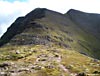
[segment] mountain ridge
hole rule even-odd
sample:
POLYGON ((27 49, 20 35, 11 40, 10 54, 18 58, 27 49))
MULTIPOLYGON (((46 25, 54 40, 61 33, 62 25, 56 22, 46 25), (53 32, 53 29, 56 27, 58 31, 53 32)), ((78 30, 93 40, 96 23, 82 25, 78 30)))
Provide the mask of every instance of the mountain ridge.
MULTIPOLYGON (((92 19, 94 15, 93 14, 92 18, 90 13, 88 17, 87 14, 89 13, 82 12, 75 10, 71 9, 66 14, 62 14, 45 8, 36 8, 36 9, 27 14, 26 16, 17 18, 14 23, 10 26, 1 38, 0 41, 0 76, 41 76, 86 76, 95 75, 100 76, 100 45, 99 32, 95 31, 99 25, 92 19), (96 26, 96 27, 93 26, 97 25, 96 26), (83 24, 85 23, 86 25, 83 24)), ((97 22, 99 21, 96 15, 95 19, 97 19, 97 22)))
MULTIPOLYGON (((99 38, 98 33, 97 35, 92 31, 87 28, 87 25, 86 28, 82 22, 85 23, 84 22, 88 23, 84 20, 86 20, 87 16, 83 17, 85 16, 83 15, 87 15, 87 13, 82 12, 72 9, 68 11, 67 16, 66 14, 62 14, 51 10, 49 10, 45 8, 36 8, 36 9, 27 14, 25 17, 20 17, 16 19, 15 23, 12 24, 1 38, 0 41, 0 46, 4 45, 6 43, 21 45, 36 44, 46 44, 50 43, 50 46, 52 42, 52 44, 57 45, 63 46, 68 48, 69 47, 79 51, 79 52, 89 56, 91 56, 95 58, 99 58, 98 54, 99 55, 100 54, 99 49, 100 51, 99 46, 100 48, 99 41, 100 41, 99 38), (83 18, 82 19, 78 18, 82 15, 83 18), (95 41, 92 45, 92 41, 95 40, 95 41), (81 14, 76 15, 78 14, 76 13, 80 13, 81 14), (60 34, 58 36, 58 33, 62 33, 60 34), (52 31, 52 29, 54 30, 56 31, 52 31), (55 34, 55 35, 53 34, 54 32, 55 34), (97 51, 97 53, 94 52, 97 51), (73 42, 75 41, 76 43, 73 42), (25 30, 26 28, 26 32, 25 30), (72 33, 72 37, 71 35, 72 33), (90 41, 89 39, 90 37, 90 41), (65 43, 64 41, 65 39, 65 43), (82 50, 84 51, 81 51, 82 50)), ((92 24, 90 22, 87 22, 90 23, 89 26, 92 24)), ((94 26, 93 24, 91 27, 91 29, 93 25, 94 26)))
MULTIPOLYGON (((8 38, 9 41, 13 37, 13 34, 15 35, 16 33, 18 34, 21 33, 25 29, 25 26, 27 28, 27 25, 29 23, 29 21, 34 21, 34 19, 38 19, 39 18, 39 19, 45 17, 46 14, 45 13, 46 11, 49 11, 49 12, 54 12, 54 13, 57 13, 61 15, 63 14, 59 13, 58 12, 52 11, 45 8, 37 8, 26 15, 25 17, 20 17, 15 20, 15 23, 12 24, 11 27, 8 28, 7 32, 4 33, 5 34, 8 33, 8 31, 10 31, 10 29, 18 28, 13 31, 16 31, 16 32, 14 32, 12 31, 12 37, 10 39, 8 38), (17 25, 19 25, 17 26, 17 25), (20 25, 22 25, 20 26, 20 25), (21 29, 22 28, 22 29, 21 29)), ((4 41, 6 37, 3 37, 7 35, 4 35, 1 37, 2 40, 4 38, 4 41)), ((0 44, 0 46, 4 44, 0 44)), ((11 33, 11 32, 10 32, 11 33)), ((1 42, 2 43, 2 42, 1 42)))
MULTIPOLYGON (((91 23, 91 21, 92 19, 87 23, 86 18, 88 17, 83 15, 91 15, 89 14, 72 9, 67 12, 66 14, 62 14, 51 10, 49 10, 45 8, 36 8, 36 9, 27 14, 25 17, 20 17, 16 19, 15 23, 12 24, 11 27, 8 28, 7 32, 5 32, 5 34, 1 37, 0 42, 0 46, 4 45, 5 43, 9 43, 9 40, 13 45, 13 42, 16 46, 16 42, 19 42, 18 44, 23 44, 21 45, 29 43, 30 44, 38 43, 38 44, 42 43, 44 44, 53 42, 51 43, 53 43, 68 47, 75 49, 75 48, 75 47, 79 46, 85 50, 87 50, 93 52, 91 55, 89 55, 89 53, 82 51, 78 51, 81 53, 83 53, 90 56, 92 56, 92 54, 94 54, 95 51, 100 50, 99 47, 100 47, 99 42, 100 41, 99 38, 98 34, 99 34, 98 32, 97 36, 96 33, 89 28, 94 28, 95 27, 90 27, 91 23), (59 37, 58 38, 57 40, 57 37, 55 35, 53 39, 52 37, 53 35, 51 30, 52 29, 56 30, 56 29, 58 30, 53 33, 59 34, 57 33, 60 32, 65 35, 66 35, 65 37, 60 37, 63 38, 59 40, 59 37), (26 41, 25 39, 23 35, 24 34, 20 34, 23 32, 27 33, 30 35, 31 32, 33 32, 32 36, 29 37, 31 38, 26 38, 26 41), (68 38, 67 42, 63 42, 62 40, 68 37, 66 37, 66 36, 70 37, 71 38, 68 38), (67 35, 69 32, 69 34, 71 33, 74 35, 71 37, 67 35), (88 24, 89 23, 89 26, 87 29, 87 26, 84 26, 86 24, 83 24, 85 21, 87 25, 88 25, 88 24), (68 43, 68 41, 71 42, 71 41, 73 42, 75 39, 76 44, 73 43, 68 43), (33 34, 36 32, 35 30, 34 32, 35 28, 37 30, 37 32, 35 36, 35 38, 33 34), (92 46, 91 44, 93 40, 95 40, 93 44, 92 46), (19 38, 20 40, 18 41, 18 37, 21 37, 22 36, 21 40, 20 38, 19 38), (31 31, 29 33, 28 27, 31 31), (43 38, 40 37, 41 34, 41 36, 43 35, 43 38), (82 19, 80 18, 81 16, 82 14, 82 19), (52 24, 48 26, 47 24, 52 24), (44 34, 40 33, 43 32, 44 33, 46 34, 44 34), (91 40, 87 39, 90 38, 91 38, 91 40), (17 34, 18 36, 17 38, 16 36, 17 34), (90 50, 94 50, 94 52, 92 51, 90 50), (48 32, 50 30, 51 32, 48 32), (84 34, 88 33, 87 34, 87 35, 84 34), (51 35, 51 36, 49 35, 50 33, 51 35), (39 40, 36 39, 39 38, 39 40), (91 47, 95 46, 94 47, 94 48, 91 47), (33 40, 32 38, 33 35, 33 40), (26 32, 25 31, 26 28, 26 32), (39 31, 41 30, 41 32, 39 31), (46 31, 47 33, 45 33, 46 31), (79 33, 80 31, 80 35, 79 33), (49 37, 49 41, 48 39, 49 37), (50 40, 51 38, 51 42, 50 40), (55 26, 56 25, 58 26, 55 26), (65 28, 67 29, 64 29, 65 28), (78 36, 80 37, 77 37, 78 36), (80 39, 81 38, 83 39, 80 39)), ((79 48, 78 48, 75 50, 79 50, 79 48)), ((61 36, 59 35, 58 35, 57 36, 61 36)), ((93 25, 91 25, 93 26, 95 26, 93 25)), ((95 28, 94 30, 96 30, 95 28)), ((93 23, 93 20, 92 22, 93 23)), ((95 24, 95 21, 94 23, 95 24)))
MULTIPOLYGON (((34 12, 34 14, 33 15, 34 17, 32 17, 32 18, 38 18, 38 17, 40 18, 42 15, 44 16, 43 14, 45 13, 41 14, 41 16, 40 15, 39 16, 38 15, 36 15, 37 13, 35 13, 35 12, 38 12, 38 13, 41 12, 41 10, 43 10, 43 9, 39 10, 40 8, 35 9, 34 11, 31 11, 31 13, 26 15, 26 16, 23 17, 20 17, 15 20, 15 23, 14 23, 11 25, 12 26, 7 29, 7 31, 11 31, 12 35, 11 35, 11 38, 9 38, 9 34, 8 34, 8 39, 7 42, 10 40, 14 35, 21 33, 25 29, 25 27, 23 23, 27 24, 28 20, 31 20, 31 17, 30 17, 32 12, 34 12), (15 32, 12 31, 10 29, 14 29, 15 32), (14 28, 17 28, 17 29, 14 29, 14 28), (18 25, 17 27, 16 25, 18 25), (27 16, 29 16, 27 17, 27 16), (35 17, 35 16, 37 16, 35 17), (38 11, 39 10, 39 11, 38 11), (22 24, 22 25, 21 25, 22 24), (21 26, 20 26, 21 25, 21 26), (23 26, 22 25, 23 25, 23 26), (22 28, 22 29, 21 29, 22 28), (18 30, 18 31, 17 31, 18 30)), ((1 40, 3 38, 5 39, 6 38, 5 35, 4 35, 1 37, 1 40)), ((0 47, 1 45, 4 45, 2 44, 2 41, 1 41, 0 47)), ((7 35, 7 32, 3 33, 7 35)), ((5 41, 4 43, 6 43, 5 41)), ((45 10, 45 9, 44 9, 45 10)))

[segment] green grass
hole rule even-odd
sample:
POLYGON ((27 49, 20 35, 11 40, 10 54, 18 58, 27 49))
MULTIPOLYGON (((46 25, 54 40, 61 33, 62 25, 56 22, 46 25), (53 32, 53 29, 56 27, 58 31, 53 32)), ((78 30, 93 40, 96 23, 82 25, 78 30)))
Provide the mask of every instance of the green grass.
POLYGON ((9 46, 0 48, 0 54, 3 56, 4 60, 0 59, 0 61, 1 63, 6 61, 10 62, 14 62, 17 66, 18 65, 22 67, 23 66, 27 66, 31 64, 37 64, 35 65, 43 67, 40 70, 36 69, 35 70, 35 71, 31 73, 27 73, 27 74, 25 73, 21 75, 24 76, 28 76, 28 75, 32 76, 34 73, 34 76, 39 76, 41 73, 41 76, 60 76, 62 73, 64 76, 68 76, 72 73, 77 73, 75 74, 79 73, 84 72, 87 74, 93 74, 94 71, 98 71, 100 70, 100 66, 97 65, 100 64, 100 61, 96 62, 93 61, 94 59, 87 56, 81 54, 71 49, 67 49, 55 46, 51 48, 52 47, 47 47, 43 45, 34 45, 36 46, 32 45, 28 46, 27 44, 27 46, 23 45, 24 46, 11 46, 11 47, 9 46), (61 65, 62 65, 68 69, 70 73, 66 73, 63 69, 58 66, 61 65), (57 59, 56 55, 61 57, 61 62, 58 62, 57 59), (46 60, 47 61, 42 61, 36 62, 38 58, 40 59, 44 59, 45 58, 46 60), (12 56, 12 58, 8 60, 6 60, 6 56, 8 56, 8 55, 12 56), (20 54, 15 54, 14 50, 19 50, 20 52, 20 54), (51 67, 51 65, 55 67, 52 68, 47 68, 45 67, 50 65, 51 67), (48 61, 49 58, 53 58, 52 59, 48 61), (42 56, 41 55, 46 55, 46 57, 42 56), (23 58, 20 58, 18 57, 23 56, 23 58), (5 52, 5 51, 9 51, 10 52, 5 52), (33 52, 30 51, 34 50, 33 51, 33 52), (12 49, 13 47, 13 51, 12 49), (40 58, 38 57, 40 56, 40 58), (4 51, 1 51, 2 50, 4 51))
MULTIPOLYGON (((42 32, 42 33, 48 31, 47 35, 48 34, 50 34, 51 39, 55 41, 56 42, 65 44, 71 47, 71 49, 73 49, 79 52, 87 54, 89 56, 99 59, 100 57, 100 48, 99 50, 100 45, 100 43, 99 45, 100 40, 97 39, 94 35, 89 32, 88 33, 85 29, 81 29, 78 25, 73 24, 73 22, 70 22, 65 25, 61 22, 60 24, 60 21, 57 22, 52 21, 52 20, 51 16, 50 19, 48 15, 46 18, 36 20, 35 22, 40 23, 42 25, 44 25, 44 27, 48 27, 49 29, 42 32), (70 39, 74 41, 72 42, 68 41, 67 39, 70 39), (60 38, 55 38, 54 36, 58 37, 60 38), (67 30, 67 34, 66 32, 67 30)), ((60 20, 60 19, 61 18, 57 19, 55 17, 55 20, 60 20)), ((65 19, 62 19, 61 21, 65 21, 65 19)))

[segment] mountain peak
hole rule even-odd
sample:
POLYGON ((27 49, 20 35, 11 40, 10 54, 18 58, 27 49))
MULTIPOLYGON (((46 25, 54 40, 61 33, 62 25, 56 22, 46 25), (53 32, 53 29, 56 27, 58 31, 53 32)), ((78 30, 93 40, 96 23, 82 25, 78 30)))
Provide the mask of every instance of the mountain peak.
POLYGON ((73 11, 77 11, 74 9, 69 9, 70 10, 67 12, 73 11))
POLYGON ((31 11, 31 12, 26 15, 26 17, 31 18, 41 18, 45 16, 45 11, 48 9, 44 8, 37 8, 31 11))
POLYGON ((70 9, 66 14, 75 14, 84 13, 84 12, 74 9, 70 9))
MULTIPOLYGON (((45 8, 37 8, 33 10, 25 16, 24 17, 20 17, 16 19, 14 23, 12 23, 12 24, 7 30, 1 38, 0 41, 0 46, 4 45, 5 44, 11 40, 14 36, 21 33, 26 29, 28 29, 29 26, 33 27, 36 26, 36 27, 40 27, 40 25, 39 24, 35 22, 35 20, 43 18, 47 16, 48 18, 48 16, 53 17, 54 17, 54 15, 58 14, 58 18, 59 17, 59 13, 55 12, 56 11, 49 10, 45 8)), ((34 30, 35 28, 32 29, 34 30)))

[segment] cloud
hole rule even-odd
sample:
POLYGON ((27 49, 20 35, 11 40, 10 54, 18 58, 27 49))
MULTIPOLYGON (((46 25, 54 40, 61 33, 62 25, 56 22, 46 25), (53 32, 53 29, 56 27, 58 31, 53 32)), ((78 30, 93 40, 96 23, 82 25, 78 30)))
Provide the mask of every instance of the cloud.
POLYGON ((4 33, 11 24, 13 22, 14 22, 17 17, 22 16, 23 16, 31 10, 27 8, 29 7, 26 6, 28 6, 26 2, 22 2, 16 1, 12 3, 10 2, 4 1, 0 1, 0 36, 4 33))
POLYGON ((0 0, 2 1, 13 2, 18 1, 23 2, 28 0, 0 0))
POLYGON ((68 10, 72 8, 75 9, 87 12, 100 13, 100 9, 99 11, 100 7, 100 0, 22 0, 24 1, 18 0, 13 0, 13 2, 9 2, 9 0, 0 0, 0 32, 2 32, 0 35, 0 37, 2 33, 3 34, 6 30, 17 17, 26 15, 28 13, 35 8, 39 7, 43 8, 47 8, 53 10, 63 13, 67 12, 68 10))

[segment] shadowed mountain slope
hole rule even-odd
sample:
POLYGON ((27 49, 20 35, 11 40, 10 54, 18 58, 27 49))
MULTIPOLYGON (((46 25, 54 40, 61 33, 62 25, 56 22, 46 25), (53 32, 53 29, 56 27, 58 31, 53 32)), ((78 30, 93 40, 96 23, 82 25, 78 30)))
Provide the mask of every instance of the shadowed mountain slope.
MULTIPOLYGON (((93 53, 98 52, 99 53, 98 56, 100 53, 99 54, 100 50, 99 48, 100 46, 99 41, 100 43, 100 14, 88 13, 83 12, 76 10, 72 9, 68 11, 65 15, 69 16, 70 19, 83 31, 84 31, 85 35, 81 34, 84 36, 82 36, 85 40, 87 43, 87 47, 88 45, 91 49, 92 50, 95 52, 93 53)), ((84 42, 80 43, 83 45, 84 42)))
POLYGON ((73 21, 82 28, 86 31, 87 31, 94 35, 98 38, 100 39, 100 14, 91 13, 87 13, 76 10, 72 9, 67 12, 67 13, 72 21, 73 21))

